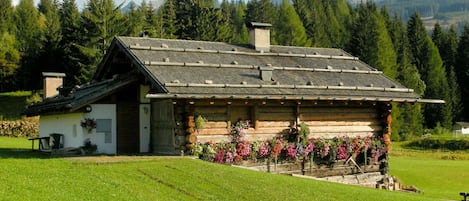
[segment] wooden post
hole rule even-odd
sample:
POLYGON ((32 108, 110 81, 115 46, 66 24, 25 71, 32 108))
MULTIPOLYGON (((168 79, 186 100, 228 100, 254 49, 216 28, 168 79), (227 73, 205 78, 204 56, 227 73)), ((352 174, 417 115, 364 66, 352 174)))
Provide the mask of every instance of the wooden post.
POLYGON ((300 104, 297 103, 296 108, 296 123, 295 127, 296 125, 296 130, 299 131, 299 126, 301 122, 299 121, 301 121, 300 116, 300 104))
POLYGON ((253 108, 252 117, 254 120, 253 125, 255 129, 259 128, 259 121, 258 119, 259 115, 259 111, 258 106, 254 106, 253 108))

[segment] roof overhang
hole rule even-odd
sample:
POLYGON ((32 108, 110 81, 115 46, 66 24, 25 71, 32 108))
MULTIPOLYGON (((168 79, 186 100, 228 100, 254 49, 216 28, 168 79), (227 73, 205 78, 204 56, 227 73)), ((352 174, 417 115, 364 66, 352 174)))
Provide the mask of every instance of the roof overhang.
POLYGON ((344 97, 322 96, 290 96, 292 95, 285 96, 281 96, 275 95, 271 96, 259 95, 212 95, 190 94, 147 94, 145 98, 156 99, 238 99, 243 100, 247 99, 254 100, 288 100, 309 101, 307 100, 316 101, 353 101, 386 102, 411 103, 423 103, 440 104, 444 104, 445 101, 436 99, 404 98, 378 97, 344 97))

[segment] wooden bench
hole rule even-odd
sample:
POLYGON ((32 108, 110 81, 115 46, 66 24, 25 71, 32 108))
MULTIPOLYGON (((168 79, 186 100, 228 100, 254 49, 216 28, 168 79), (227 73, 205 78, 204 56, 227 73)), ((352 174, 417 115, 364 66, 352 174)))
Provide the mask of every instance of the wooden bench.
POLYGON ((32 151, 50 151, 50 148, 49 143, 50 137, 36 137, 34 138, 29 138, 28 140, 32 141, 32 151), (34 146, 36 140, 37 140, 39 144, 38 149, 39 150, 35 150, 35 146, 34 146))

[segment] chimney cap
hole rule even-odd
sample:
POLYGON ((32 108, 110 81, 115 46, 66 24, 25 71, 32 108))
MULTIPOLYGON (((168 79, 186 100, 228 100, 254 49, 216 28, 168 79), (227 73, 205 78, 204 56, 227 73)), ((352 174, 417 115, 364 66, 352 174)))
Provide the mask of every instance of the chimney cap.
POLYGON ((273 24, 268 23, 252 22, 250 22, 246 25, 250 28, 261 28, 268 29, 273 26, 271 25, 273 24))
POLYGON ((62 77, 66 77, 66 74, 65 73, 51 72, 42 72, 42 76, 45 77, 60 77, 58 78, 62 77))

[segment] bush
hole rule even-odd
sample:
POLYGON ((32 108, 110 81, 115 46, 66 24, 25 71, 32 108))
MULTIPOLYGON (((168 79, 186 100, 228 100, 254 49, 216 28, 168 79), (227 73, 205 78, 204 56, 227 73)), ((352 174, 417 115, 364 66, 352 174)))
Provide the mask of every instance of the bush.
POLYGON ((469 148, 469 138, 422 138, 424 139, 420 139, 412 141, 405 146, 412 148, 431 149, 444 149, 453 151, 460 150, 468 150, 469 148))
POLYGON ((33 118, 28 118, 26 119, 14 121, 1 121, 0 126, 0 136, 15 137, 35 137, 39 135, 39 128, 37 119, 33 118))

